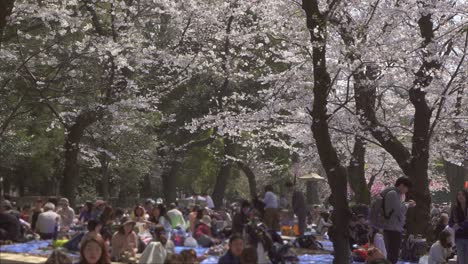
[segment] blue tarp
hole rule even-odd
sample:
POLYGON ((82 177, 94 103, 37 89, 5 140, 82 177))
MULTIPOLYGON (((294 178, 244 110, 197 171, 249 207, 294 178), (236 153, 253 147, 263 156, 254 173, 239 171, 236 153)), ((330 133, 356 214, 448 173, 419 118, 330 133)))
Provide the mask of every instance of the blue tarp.
MULTIPOLYGON (((6 245, 0 246, 0 252, 16 253, 21 254, 28 254, 48 257, 54 250, 50 248, 51 244, 51 240, 34 240, 26 243, 6 245)), ((65 252, 71 257, 78 257, 79 255, 73 253, 65 252)))
POLYGON ((197 256, 200 256, 204 254, 208 249, 208 248, 197 247, 195 248, 189 247, 177 246, 174 248, 174 252, 177 254, 184 250, 194 250, 196 252, 197 256))

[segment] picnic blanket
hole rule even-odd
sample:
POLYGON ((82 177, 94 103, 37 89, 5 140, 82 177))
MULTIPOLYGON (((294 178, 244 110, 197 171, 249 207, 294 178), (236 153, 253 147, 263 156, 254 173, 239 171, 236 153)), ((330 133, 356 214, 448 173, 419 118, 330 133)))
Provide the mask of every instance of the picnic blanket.
MULTIPOLYGON (((52 253, 54 249, 52 247, 52 240, 34 240, 25 243, 17 244, 6 245, 0 246, 0 252, 21 254, 25 254, 45 257, 49 257, 52 253)), ((79 258, 79 254, 72 252, 64 250, 64 253, 68 256, 73 260, 79 258)))

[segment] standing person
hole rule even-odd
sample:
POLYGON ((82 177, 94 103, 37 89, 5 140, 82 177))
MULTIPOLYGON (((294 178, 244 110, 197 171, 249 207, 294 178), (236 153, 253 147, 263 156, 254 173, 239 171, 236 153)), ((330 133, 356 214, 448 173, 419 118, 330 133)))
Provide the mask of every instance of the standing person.
POLYGON ((244 248, 244 241, 242 237, 240 235, 234 234, 229 240, 229 249, 227 253, 219 259, 218 264, 240 264, 241 258, 244 248))
POLYGON ((384 231, 384 237, 388 260, 393 264, 397 263, 399 256, 402 240, 402 234, 406 220, 406 212, 409 207, 413 207, 417 204, 411 200, 407 203, 404 203, 404 197, 412 186, 412 183, 408 177, 399 177, 394 186, 386 189, 381 194, 383 201, 383 209, 384 219, 382 224, 382 228, 384 231))
POLYGON ((8 213, 8 208, 11 207, 11 203, 7 200, 3 200, 0 205, 0 240, 10 240, 17 243, 21 238, 21 224, 18 218, 12 214, 8 213))
POLYGON ((36 229, 36 225, 39 214, 41 214, 43 211, 43 201, 40 199, 39 199, 35 201, 35 205, 31 215, 30 218, 31 228, 34 233, 36 229))
POLYGON ((301 236, 304 234, 306 227, 306 222, 307 210, 304 196, 302 192, 295 190, 292 182, 288 181, 285 185, 286 188, 289 193, 292 193, 292 209, 293 213, 297 216, 298 220, 299 235, 301 236))
POLYGON ((75 213, 73 209, 69 206, 69 202, 67 198, 60 198, 59 203, 60 209, 56 212, 60 215, 61 219, 61 226, 64 230, 68 230, 73 224, 75 216, 75 213))
POLYGON ((468 263, 468 192, 465 190, 457 192, 457 203, 452 210, 449 222, 450 227, 452 227, 455 231, 455 240, 457 251, 457 258, 459 264, 464 264, 468 263))
POLYGON ((36 225, 36 230, 39 234, 42 240, 43 239, 52 239, 57 231, 56 229, 58 224, 60 223, 60 215, 54 212, 56 206, 52 203, 46 203, 44 206, 44 212, 39 215, 38 218, 36 225))
POLYGON ((280 230, 279 223, 278 199, 278 198, 273 192, 273 188, 270 184, 265 187, 265 195, 263 201, 265 205, 264 224, 271 230, 278 231, 280 230))
POLYGON ((232 232, 242 234, 244 230, 244 228, 247 224, 248 223, 251 211, 252 210, 251 205, 248 201, 244 200, 241 205, 240 211, 236 213, 233 218, 232 228, 232 232))
POLYGON ((215 207, 214 202, 210 195, 209 195, 206 193, 204 193, 203 196, 206 200, 207 206, 210 209, 214 209, 215 207))

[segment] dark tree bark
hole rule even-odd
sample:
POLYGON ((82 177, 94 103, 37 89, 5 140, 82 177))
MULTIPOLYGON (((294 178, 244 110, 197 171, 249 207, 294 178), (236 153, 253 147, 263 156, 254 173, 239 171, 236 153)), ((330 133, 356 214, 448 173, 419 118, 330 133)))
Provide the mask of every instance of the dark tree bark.
POLYGON ((165 200, 166 205, 168 205, 176 201, 176 194, 177 172, 181 165, 181 162, 176 159, 173 159, 167 166, 163 171, 162 176, 163 189, 163 193, 165 200))
POLYGON ((109 165, 108 158, 107 154, 103 153, 101 153, 101 157, 99 159, 101 166, 100 170, 101 176, 101 193, 104 199, 105 200, 109 200, 110 195, 109 192, 109 165))
POLYGON ((365 144, 359 136, 355 136, 355 139, 352 156, 347 169, 348 171, 349 184, 354 193, 354 199, 356 203, 361 204, 370 204, 370 190, 368 187, 365 176, 365 157, 366 151, 365 144))
POLYGON ((256 198, 257 194, 256 179, 255 175, 251 168, 245 163, 241 161, 238 161, 237 164, 239 168, 243 171, 246 176, 248 180, 249 185, 250 195, 252 199, 256 198))
POLYGON ((15 0, 1 0, 0 3, 0 49, 1 49, 3 41, 4 31, 7 24, 7 19, 11 14, 12 9, 14 5, 15 0))
POLYGON ((98 120, 98 113, 91 111, 83 112, 77 116, 74 124, 66 128, 67 133, 64 145, 65 152, 64 157, 65 161, 61 189, 61 195, 69 199, 70 203, 74 205, 76 194, 76 190, 80 182, 79 174, 78 157, 80 149, 79 145, 84 134, 86 128, 98 120))
POLYGON ((232 161, 227 157, 235 157, 236 153, 235 152, 235 145, 230 139, 224 138, 224 159, 221 165, 221 167, 218 173, 212 196, 214 204, 218 208, 223 205, 223 200, 227 185, 229 180, 232 173, 232 161))
MULTIPOLYGON (((372 98, 375 98, 376 90, 368 85, 360 85, 356 81, 355 92, 357 97, 364 105, 363 111, 364 115, 360 119, 362 125, 368 128, 374 138, 376 138, 386 151, 392 155, 406 176, 412 179, 413 183, 418 188, 413 188, 410 195, 417 203, 416 208, 409 210, 407 218, 407 227, 410 234, 425 234, 429 235, 431 232, 430 219, 430 206, 431 200, 429 188, 428 170, 429 154, 430 130, 430 120, 432 115, 432 111, 429 107, 425 95, 424 88, 430 85, 432 78, 430 74, 434 69, 438 69, 440 66, 439 62, 430 59, 431 55, 428 51, 423 51, 423 63, 419 69, 415 74, 415 79, 413 84, 409 91, 409 99, 415 109, 413 129, 412 146, 411 151, 406 148, 400 140, 391 132, 389 128, 381 124, 377 118, 375 110, 373 106, 372 98)), ((424 40, 423 44, 423 48, 432 42, 434 35, 431 14, 421 16, 418 22, 421 34, 424 40)), ((368 82, 373 80, 367 78, 368 82)))
MULTIPOLYGON (((313 61, 314 89, 313 87, 314 99, 313 107, 311 113, 313 120, 312 131, 314 136, 321 162, 325 170, 332 193, 334 209, 332 217, 334 221, 330 235, 335 249, 334 260, 334 264, 345 264, 349 263, 349 222, 350 212, 346 195, 347 193, 347 171, 341 164, 336 151, 331 141, 328 124, 327 104, 328 92, 332 85, 331 79, 326 64, 326 51, 327 19, 326 15, 320 12, 317 0, 303 0, 303 8, 307 17, 307 24, 311 37, 313 61)), ((333 5, 340 1, 332 1, 333 5)))

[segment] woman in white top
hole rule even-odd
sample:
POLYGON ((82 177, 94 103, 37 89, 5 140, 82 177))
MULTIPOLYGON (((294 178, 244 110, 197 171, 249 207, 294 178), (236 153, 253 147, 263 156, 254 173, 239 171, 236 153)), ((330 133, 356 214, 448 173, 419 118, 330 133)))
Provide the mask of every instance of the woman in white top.
POLYGON ((452 249, 451 236, 450 232, 446 230, 445 230, 440 233, 438 241, 433 244, 429 252, 428 264, 446 264, 452 253, 452 249))
POLYGON ((382 254, 384 257, 385 258, 387 257, 387 253, 386 249, 383 235, 383 231, 381 230, 374 229, 371 238, 371 243, 375 248, 379 249, 382 254))

